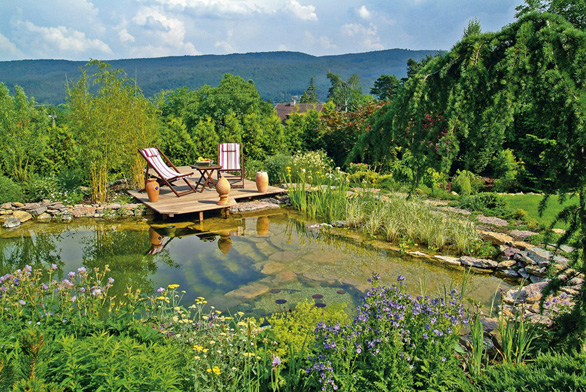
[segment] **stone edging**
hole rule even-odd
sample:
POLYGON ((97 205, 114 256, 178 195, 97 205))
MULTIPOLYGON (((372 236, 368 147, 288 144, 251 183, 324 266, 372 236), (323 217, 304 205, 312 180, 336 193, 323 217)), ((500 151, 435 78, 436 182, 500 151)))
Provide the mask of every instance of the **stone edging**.
POLYGON ((66 205, 60 202, 52 202, 48 200, 43 200, 42 202, 32 203, 24 203, 13 202, 4 203, 0 205, 0 224, 5 228, 10 228, 19 226, 20 224, 30 220, 35 220, 39 222, 61 221, 68 222, 75 218, 111 218, 141 216, 146 215, 146 207, 140 203, 124 204, 116 203, 87 205, 83 204, 71 205, 66 205))

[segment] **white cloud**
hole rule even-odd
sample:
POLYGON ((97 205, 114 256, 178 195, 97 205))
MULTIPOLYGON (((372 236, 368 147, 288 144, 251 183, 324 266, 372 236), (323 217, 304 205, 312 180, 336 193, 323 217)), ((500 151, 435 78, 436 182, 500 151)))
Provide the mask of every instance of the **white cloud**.
POLYGON ((250 15, 256 12, 266 12, 270 10, 275 11, 271 5, 272 1, 262 0, 248 1, 250 0, 151 0, 151 2, 158 3, 171 9, 175 9, 180 11, 189 10, 208 15, 213 15, 219 17, 239 15, 239 16, 250 15))
POLYGON ((380 43, 380 39, 377 34, 377 30, 375 25, 371 23, 368 28, 360 24, 346 24, 341 27, 341 33, 346 36, 356 39, 359 43, 363 49, 370 50, 381 50, 385 47, 380 43))
POLYGON ((327 36, 321 36, 319 39, 319 43, 321 48, 329 50, 332 49, 336 49, 337 47, 337 45, 333 44, 327 36))
POLYGON ((0 33, 0 60, 9 60, 18 58, 22 58, 23 56, 22 52, 17 48, 17 46, 6 37, 0 33))
POLYGON ((297 0, 290 0, 290 1, 286 8, 294 14, 298 18, 304 21, 317 21, 318 19, 317 15, 315 11, 316 7, 312 5, 304 6, 300 4, 297 0))
POLYGON ((130 34, 125 27, 124 29, 119 30, 118 35, 119 38, 122 43, 127 44, 135 42, 135 37, 130 34))
POLYGON ((370 12, 366 7, 367 6, 362 5, 357 11, 358 16, 363 19, 368 19, 371 17, 371 13, 370 12))
POLYGON ((58 53, 76 54, 89 53, 95 51, 108 54, 112 53, 110 46, 101 40, 88 38, 84 32, 78 31, 64 26, 48 27, 37 26, 29 21, 20 21, 18 24, 25 29, 25 31, 33 34, 29 37, 31 40, 31 47, 37 46, 34 50, 41 49, 40 52, 53 54, 58 53))

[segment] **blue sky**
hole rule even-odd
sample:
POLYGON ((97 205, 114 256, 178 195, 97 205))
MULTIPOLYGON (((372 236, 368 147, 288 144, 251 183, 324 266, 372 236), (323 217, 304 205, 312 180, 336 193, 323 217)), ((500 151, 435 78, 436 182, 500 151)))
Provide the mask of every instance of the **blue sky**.
POLYGON ((484 31, 496 31, 514 21, 515 8, 523 0, 0 0, 0 61, 26 59, 108 60, 112 59, 276 51, 280 50, 297 51, 319 56, 398 48, 417 49, 450 49, 461 37, 470 20, 478 19, 484 31))

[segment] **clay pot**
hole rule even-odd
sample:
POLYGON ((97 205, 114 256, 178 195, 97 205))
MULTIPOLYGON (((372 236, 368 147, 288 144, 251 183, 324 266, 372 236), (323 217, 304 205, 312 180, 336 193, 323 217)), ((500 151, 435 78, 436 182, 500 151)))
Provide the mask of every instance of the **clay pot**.
POLYGON ((229 204, 228 196, 230 189, 230 184, 226 178, 222 176, 216 183, 216 190, 218 193, 220 197, 220 201, 215 204, 219 205, 225 205, 229 204))
POLYGON ((150 202, 157 202, 159 198, 159 185, 157 181, 157 179, 151 178, 149 179, 148 179, 145 187, 150 202))
POLYGON ((257 235, 267 235, 269 231, 269 220, 267 216, 261 216, 257 218, 256 225, 256 229, 257 235))
POLYGON ((262 171, 256 173, 256 177, 255 180, 258 192, 263 193, 265 193, 267 189, 268 185, 268 176, 267 172, 262 171))

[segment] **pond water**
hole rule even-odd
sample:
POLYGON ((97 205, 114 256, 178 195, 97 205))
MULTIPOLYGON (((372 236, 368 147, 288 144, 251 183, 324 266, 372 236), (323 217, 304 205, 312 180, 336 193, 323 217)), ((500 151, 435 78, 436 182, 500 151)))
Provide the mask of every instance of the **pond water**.
MULTIPOLYGON (((68 224, 61 223, 25 224, 13 230, 0 229, 0 273, 4 274, 29 264, 35 268, 47 268, 53 263, 57 265, 60 279, 81 266, 89 268, 109 266, 111 271, 108 275, 115 279, 113 291, 120 296, 128 285, 149 294, 159 288, 178 283, 185 292, 182 304, 189 305, 197 297, 201 296, 218 309, 244 312, 261 315, 291 309, 297 302, 306 300, 327 305, 344 302, 351 310, 369 287, 367 280, 373 272, 381 275, 384 284, 395 283, 398 275, 404 275, 410 291, 418 295, 422 284, 427 294, 436 295, 445 287, 453 286, 459 288, 465 272, 421 259, 401 255, 393 250, 365 244, 362 239, 350 239, 313 229, 299 214, 283 210, 276 214, 224 219, 214 218, 200 222, 174 222, 154 224, 143 220, 106 222, 85 220, 68 224)), ((484 275, 471 275, 467 288, 467 298, 488 304, 499 287, 508 288, 508 284, 495 277, 484 275)))

